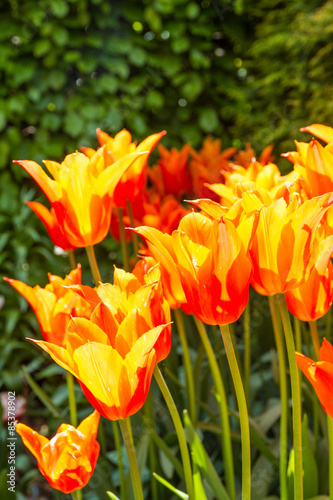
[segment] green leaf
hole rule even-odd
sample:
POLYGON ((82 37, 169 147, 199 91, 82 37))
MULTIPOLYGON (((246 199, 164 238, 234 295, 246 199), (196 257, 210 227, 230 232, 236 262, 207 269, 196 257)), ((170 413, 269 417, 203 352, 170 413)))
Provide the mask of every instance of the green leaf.
POLYGON ((0 110, 0 131, 1 131, 6 127, 7 119, 6 121, 6 116, 4 112, 0 110))
POLYGON ((66 1, 62 0, 52 0, 52 1, 49 6, 50 10, 54 16, 58 17, 59 18, 64 18, 69 12, 69 5, 66 1))
POLYGON ((193 20, 197 18, 200 12, 200 7, 197 3, 193 2, 190 2, 186 7, 186 14, 189 19, 193 20))
POLYGON ((120 500, 119 497, 118 497, 113 493, 109 491, 106 492, 106 493, 111 500, 120 500))
POLYGON ((152 31, 159 33, 162 29, 162 23, 160 15, 156 11, 152 6, 147 6, 144 12, 144 17, 152 31))
POLYGON ((177 489, 166 480, 154 472, 153 475, 159 482, 180 498, 184 500, 188 500, 189 496, 185 493, 177 489))
POLYGON ((114 94, 117 90, 118 89, 119 83, 118 79, 114 76, 105 74, 100 77, 96 82, 96 84, 102 91, 110 93, 110 94, 114 94))
MULTIPOLYGON (((305 413, 302 423, 302 446, 303 468, 303 478, 304 500, 310 500, 318 494, 318 473, 317 464, 312 450, 309 443, 308 434, 308 419, 305 413)), ((288 468, 288 490, 290 498, 292 498, 294 487, 294 449, 292 449, 290 454, 288 468)))
POLYGON ((192 460, 200 469, 207 482, 216 496, 217 500, 230 500, 228 494, 211 461, 192 424, 189 416, 187 410, 183 410, 183 415, 186 433, 190 446, 192 454, 192 460))
POLYGON ((50 51, 51 47, 51 41, 48 39, 41 39, 37 40, 34 46, 33 53, 34 56, 38 58, 43 56, 47 54, 50 51))
POLYGON ((79 136, 82 131, 84 127, 84 121, 80 115, 76 113, 71 112, 66 115, 65 120, 64 129, 66 133, 72 137, 76 137, 79 136))
POLYGON ((171 42, 171 47, 174 53, 179 54, 180 54, 189 50, 190 46, 191 43, 189 38, 187 37, 182 37, 174 39, 171 42))
POLYGON ((206 133, 211 133, 216 130, 219 124, 219 121, 218 114, 215 109, 210 108, 206 108, 202 110, 201 110, 199 114, 199 124, 202 130, 206 133))

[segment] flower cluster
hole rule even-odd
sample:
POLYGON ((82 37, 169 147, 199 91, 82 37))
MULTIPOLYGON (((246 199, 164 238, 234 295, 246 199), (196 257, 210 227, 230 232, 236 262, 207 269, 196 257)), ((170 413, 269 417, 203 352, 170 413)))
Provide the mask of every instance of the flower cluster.
MULTIPOLYGON (((181 308, 206 324, 224 326, 238 321, 248 302, 250 285, 261 295, 285 294, 288 310, 302 321, 313 321, 325 315, 333 302, 333 269, 331 259, 333 248, 333 129, 322 125, 312 125, 302 130, 317 136, 326 146, 314 139, 307 143, 296 143, 297 151, 285 153, 294 166, 289 174, 283 175, 273 162, 271 145, 265 149, 258 160, 249 144, 244 152, 231 148, 221 152, 221 142, 208 137, 199 153, 186 144, 180 151, 158 145, 159 158, 153 167, 147 167, 148 156, 166 132, 153 134, 137 145, 126 129, 112 137, 98 128, 99 149, 81 147, 82 153, 69 154, 63 162, 45 161, 45 165, 52 178, 35 161, 17 161, 37 182, 50 202, 51 209, 33 201, 28 204, 45 225, 54 244, 70 252, 80 247, 86 247, 95 280, 95 288, 82 284, 80 264, 64 278, 49 274, 49 285, 33 288, 19 281, 6 278, 9 283, 27 299, 37 316, 44 340, 31 339, 50 355, 52 359, 76 378, 84 394, 96 411, 77 428, 63 424, 50 442, 22 424, 17 424, 17 430, 38 461, 40 470, 52 486, 66 493, 84 487, 92 473, 98 456, 99 446, 95 441, 100 414, 110 420, 123 420, 140 410, 145 402, 156 365, 167 357, 171 348, 170 309, 181 308), (109 232, 123 243, 123 251, 139 235, 142 239, 140 259, 130 273, 115 267, 112 284, 101 282, 92 248, 106 238, 109 232), (124 235, 124 226, 131 230, 124 235)), ((315 363, 301 354, 296 354, 298 364, 315 388, 325 410, 333 417, 333 408, 329 399, 333 385, 332 373, 332 346, 325 340, 320 352, 320 360, 315 363)))

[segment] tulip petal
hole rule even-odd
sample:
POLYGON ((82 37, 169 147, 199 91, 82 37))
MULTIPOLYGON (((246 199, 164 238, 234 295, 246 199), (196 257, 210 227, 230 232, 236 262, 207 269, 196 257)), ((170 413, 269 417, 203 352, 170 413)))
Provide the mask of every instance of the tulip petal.
POLYGON ((313 135, 317 137, 327 143, 333 141, 333 128, 322 124, 314 124, 307 126, 300 129, 302 132, 308 132, 313 135))
POLYGON ((13 162, 22 166, 31 176, 37 183, 43 191, 46 196, 51 203, 61 198, 62 194, 61 188, 57 182, 49 177, 44 171, 42 167, 34 161, 24 160, 16 160, 13 162))
POLYGON ((21 437, 24 444, 36 458, 39 462, 41 459, 41 451, 42 447, 49 443, 49 441, 46 437, 41 435, 37 432, 33 430, 29 427, 21 423, 17 423, 15 427, 16 431, 21 437))
POLYGON ((114 405, 119 406, 118 386, 121 368, 124 361, 117 351, 110 346, 95 342, 91 342, 80 346, 80 347, 74 351, 73 358, 78 368, 78 377, 94 395, 98 399, 102 402, 110 406, 114 405))

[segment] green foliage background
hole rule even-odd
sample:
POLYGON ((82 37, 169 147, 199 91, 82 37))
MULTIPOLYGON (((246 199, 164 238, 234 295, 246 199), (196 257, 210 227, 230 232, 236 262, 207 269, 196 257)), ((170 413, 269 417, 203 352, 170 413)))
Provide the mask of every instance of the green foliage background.
MULTIPOLYGON (((298 132, 300 127, 316 122, 332 125, 333 97, 333 4, 328 0, 237 0, 229 2, 221 0, 127 0, 123 2, 112 0, 4 0, 0 5, 0 274, 24 281, 31 285, 45 284, 47 271, 64 276, 70 270, 66 259, 54 255, 53 247, 42 225, 23 200, 43 200, 40 191, 20 167, 11 163, 12 159, 59 160, 82 145, 97 147, 95 128, 100 127, 112 135, 124 127, 130 130, 135 140, 140 140, 151 133, 166 129, 168 133, 163 142, 167 147, 180 146, 189 141, 197 149, 208 134, 221 138, 224 146, 242 146, 249 141, 258 153, 271 142, 276 143, 275 154, 294 149, 293 139, 309 139, 298 132)), ((1 389, 22 391, 24 381, 20 365, 27 364, 30 373, 50 363, 37 349, 22 339, 39 334, 36 319, 24 300, 7 284, 0 280, 0 295, 5 297, 5 307, 0 311, 1 389)), ((117 260, 117 248, 109 240, 102 247, 112 261, 117 260)), ((54 372, 44 388, 49 395, 62 377, 54 372)), ((40 404, 36 399, 29 401, 31 415, 41 415, 40 404)), ((66 392, 63 383, 52 396, 60 400, 66 392)), ((107 261, 101 275, 107 278, 107 261)))

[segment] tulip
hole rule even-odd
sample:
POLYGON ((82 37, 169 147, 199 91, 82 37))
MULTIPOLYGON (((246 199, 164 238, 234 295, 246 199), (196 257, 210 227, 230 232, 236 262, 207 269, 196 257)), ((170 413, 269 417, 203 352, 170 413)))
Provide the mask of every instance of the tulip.
POLYGON ((169 152, 163 145, 159 145, 158 149, 160 157, 157 165, 149 169, 148 174, 151 181, 160 195, 164 196, 171 194, 179 199, 186 193, 191 193, 192 188, 191 183, 190 174, 188 166, 188 161, 190 150, 190 145, 185 145, 179 152, 176 148, 172 148, 169 152))
POLYGON ((89 318, 92 311, 90 304, 85 300, 77 295, 74 291, 67 287, 81 284, 81 267, 79 264, 76 269, 72 270, 64 279, 56 275, 48 274, 49 283, 43 288, 38 285, 31 287, 21 281, 5 278, 3 279, 11 284, 29 303, 33 309, 39 323, 44 339, 57 345, 64 345, 64 338, 67 326, 72 317, 85 317, 89 318))
POLYGON ((178 230, 173 232, 172 239, 182 286, 189 306, 196 317, 208 324, 228 324, 237 320, 244 310, 248 301, 249 285, 252 273, 252 265, 247 253, 247 249, 239 235, 247 229, 242 225, 239 232, 232 222, 225 218, 213 221, 201 214, 192 213, 186 216, 181 220, 178 230))
POLYGON ((78 380, 85 395, 90 402, 102 415, 111 420, 123 419, 137 412, 142 406, 146 398, 155 364, 163 359, 168 355, 171 345, 170 313, 169 308, 161 293, 158 268, 154 268, 143 277, 145 284, 141 284, 139 277, 121 270, 115 270, 114 284, 101 284, 96 290, 81 285, 72 287, 72 291, 81 295, 94 309, 89 320, 85 318, 73 318, 68 325, 65 340, 65 347, 42 341, 34 341, 49 354, 61 366, 73 374, 78 380))
POLYGON ((142 226, 133 230, 143 238, 148 248, 145 252, 146 256, 153 258, 155 262, 159 263, 164 294, 169 304, 170 308, 175 309, 186 304, 186 298, 182 286, 176 262, 177 261, 173 246, 172 236, 151 227, 142 226))
POLYGON ((62 233, 73 247, 86 247, 94 245, 102 241, 107 234, 110 226, 114 191, 121 178, 130 167, 137 161, 141 162, 146 159, 148 152, 137 152, 129 154, 116 161, 110 166, 104 166, 103 154, 104 148, 101 148, 91 159, 81 153, 69 154, 61 164, 51 161, 44 162, 53 179, 46 174, 40 165, 32 161, 17 161, 34 179, 44 192, 51 204, 62 233))
MULTIPOLYGON (((118 184, 115 188, 114 195, 114 202, 115 206, 125 208, 127 199, 132 203, 142 190, 146 179, 146 168, 148 156, 162 137, 166 134, 166 130, 148 137, 137 146, 132 140, 131 134, 125 128, 113 138, 101 130, 97 128, 97 135, 101 148, 97 151, 102 151, 105 168, 112 166, 112 168, 117 168, 116 163, 130 154, 147 152, 147 154, 138 159, 128 170, 121 178, 118 184)), ((89 148, 82 148, 85 154, 89 156, 97 152, 89 148)))
POLYGON ((234 155, 237 149, 233 147, 221 151, 221 140, 213 140, 212 137, 208 137, 204 142, 200 152, 191 149, 192 160, 190 164, 190 169, 194 194, 199 197, 204 197, 208 192, 204 185, 208 183, 222 182, 223 176, 221 172, 229 169, 229 158, 234 155))
POLYGON ((242 205, 245 212, 250 216, 255 209, 260 211, 258 225, 250 249, 250 254, 254 270, 251 283, 257 292, 264 295, 272 295, 278 293, 284 293, 301 285, 308 277, 315 263, 317 255, 313 248, 316 230, 322 218, 333 203, 333 195, 330 193, 308 200, 303 203, 299 195, 295 194, 288 205, 284 198, 277 199, 268 206, 264 205, 254 191, 244 193, 242 205))
POLYGON ((333 250, 333 235, 321 241, 316 262, 307 280, 300 286, 290 291, 286 292, 286 300, 289 311, 300 320, 305 321, 314 321, 324 316, 328 311, 331 306, 333 299, 333 265, 331 261, 331 257, 333 250))
POLYGON ((100 416, 98 412, 94 411, 91 415, 84 419, 77 428, 67 424, 63 424, 59 427, 55 436, 50 440, 25 425, 20 423, 16 424, 16 430, 21 437, 25 445, 37 459, 38 467, 40 471, 52 487, 66 494, 82 488, 88 483, 94 471, 99 454, 100 446, 96 438, 100 416))
POLYGON ((296 352, 296 356, 297 364, 314 388, 325 412, 333 419, 333 400, 332 396, 333 390, 333 345, 325 339, 324 340, 320 349, 320 360, 316 362, 300 353, 296 352))
POLYGON ((45 206, 40 203, 36 202, 25 202, 33 211, 39 218, 46 228, 51 239, 54 244, 55 245, 61 248, 65 251, 73 251, 76 247, 72 245, 68 240, 63 230, 62 226, 58 222, 54 209, 48 210, 45 206))

